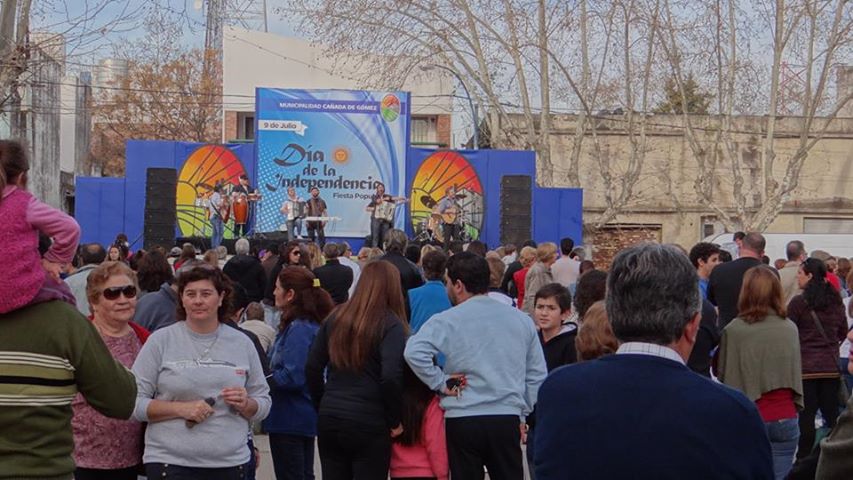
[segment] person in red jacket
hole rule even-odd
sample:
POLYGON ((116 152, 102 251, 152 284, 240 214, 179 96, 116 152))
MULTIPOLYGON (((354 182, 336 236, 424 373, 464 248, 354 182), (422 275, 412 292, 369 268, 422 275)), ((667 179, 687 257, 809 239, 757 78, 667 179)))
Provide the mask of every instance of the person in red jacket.
POLYGON ((523 247, 519 256, 519 260, 523 268, 514 273, 512 278, 518 292, 517 302, 517 306, 520 310, 522 308, 525 295, 525 278, 527 273, 536 260, 536 249, 532 247, 523 247))

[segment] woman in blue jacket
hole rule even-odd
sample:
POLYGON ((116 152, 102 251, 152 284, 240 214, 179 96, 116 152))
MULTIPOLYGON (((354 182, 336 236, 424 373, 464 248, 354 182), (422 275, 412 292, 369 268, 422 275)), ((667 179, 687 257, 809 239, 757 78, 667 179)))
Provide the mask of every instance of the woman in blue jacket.
POLYGON ((279 332, 269 354, 271 371, 270 384, 272 407, 269 415, 263 423, 265 431, 269 433, 269 439, 276 478, 280 480, 302 480, 313 479, 314 443, 317 432, 317 414, 305 383, 305 365, 310 348, 321 323, 333 308, 334 304, 329 294, 320 287, 319 281, 308 269, 288 268, 279 272, 274 292, 275 306, 282 311, 279 332))

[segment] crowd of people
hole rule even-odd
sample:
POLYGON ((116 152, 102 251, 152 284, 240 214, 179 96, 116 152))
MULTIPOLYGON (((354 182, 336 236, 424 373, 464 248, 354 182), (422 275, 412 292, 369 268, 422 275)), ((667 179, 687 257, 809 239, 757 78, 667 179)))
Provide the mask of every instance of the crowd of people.
POLYGON ((853 473, 853 414, 850 407, 851 263, 793 241, 787 245, 787 260, 770 264, 761 233, 735 234, 735 252, 704 242, 691 247, 645 243, 622 249, 606 270, 599 270, 570 239, 490 248, 482 242, 440 247, 411 243, 403 231, 389 229, 381 246, 354 253, 347 243, 292 242, 258 245, 240 238, 231 257, 221 248, 201 253, 192 245, 133 252, 124 234, 109 246, 85 244, 74 250, 80 232, 74 221, 26 193, 26 159, 12 142, 0 142, 3 229, 0 234, 12 250, 0 300, 0 478, 105 479, 167 478, 229 480, 256 478, 256 433, 267 433, 277 479, 313 479, 316 446, 325 480, 362 479, 493 479, 640 478, 849 479, 853 473), (53 240, 38 243, 39 231, 53 240))

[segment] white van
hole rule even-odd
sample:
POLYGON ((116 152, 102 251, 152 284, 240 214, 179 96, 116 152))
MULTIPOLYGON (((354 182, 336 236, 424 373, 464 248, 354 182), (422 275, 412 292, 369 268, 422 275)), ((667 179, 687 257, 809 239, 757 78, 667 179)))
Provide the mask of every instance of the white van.
MULTIPOLYGON (((853 258, 853 234, 817 234, 795 233, 764 233, 763 235, 766 240, 765 254, 770 258, 771 263, 780 258, 787 259, 785 250, 787 243, 793 240, 799 240, 803 242, 807 252, 810 253, 816 250, 822 250, 836 257, 853 258)), ((736 257, 735 253, 737 249, 733 241, 733 233, 725 233, 708 237, 702 241, 717 244, 729 251, 736 257)))

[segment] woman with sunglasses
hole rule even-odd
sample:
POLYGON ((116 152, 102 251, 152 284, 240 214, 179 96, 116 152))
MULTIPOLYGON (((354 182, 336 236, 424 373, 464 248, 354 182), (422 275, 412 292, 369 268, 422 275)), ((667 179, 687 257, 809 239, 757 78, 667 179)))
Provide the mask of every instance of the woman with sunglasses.
POLYGON ((265 291, 264 299, 267 306, 271 306, 275 304, 274 290, 275 290, 278 277, 283 268, 287 267, 298 266, 311 270, 310 263, 310 256, 307 248, 303 243, 296 241, 290 241, 285 244, 282 244, 279 249, 279 257, 278 261, 271 271, 265 291))
MULTIPOLYGON (((98 479, 135 480, 141 467, 143 446, 143 426, 139 421, 110 419, 102 415, 89 405, 82 395, 78 394, 72 404, 74 415, 72 419, 74 442, 75 479, 81 480, 98 479)), ((93 269, 87 278, 87 297, 92 311, 91 320, 113 357, 128 369, 132 366, 148 336, 147 330, 131 322, 135 312, 137 299, 137 277, 125 263, 108 261, 93 269)))
POLYGON ((133 367, 138 389, 134 418, 148 423, 145 439, 144 462, 148 478, 179 478, 189 480, 242 480, 248 473, 244 467, 251 455, 247 445, 250 423, 260 421, 268 414, 271 402, 268 387, 259 357, 251 340, 242 332, 223 324, 229 317, 231 285, 226 276, 217 268, 202 264, 180 274, 177 281, 178 295, 177 322, 154 333, 141 351, 133 367))

